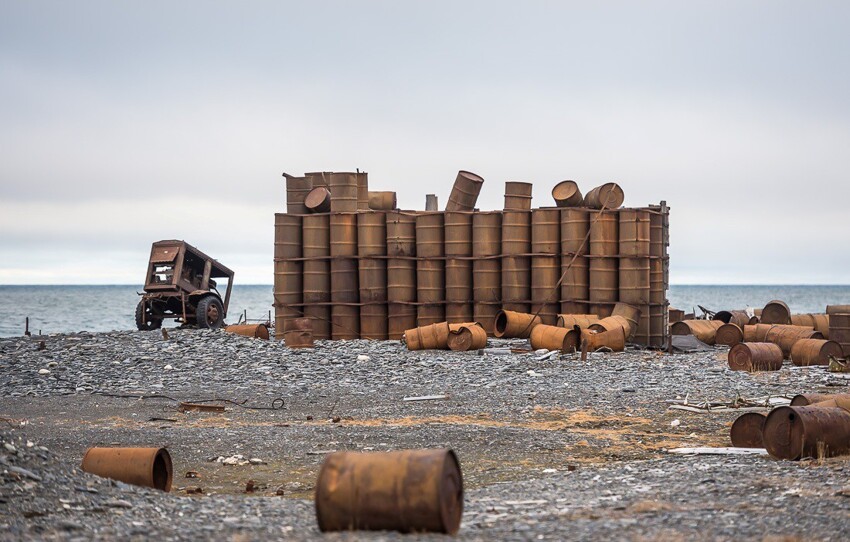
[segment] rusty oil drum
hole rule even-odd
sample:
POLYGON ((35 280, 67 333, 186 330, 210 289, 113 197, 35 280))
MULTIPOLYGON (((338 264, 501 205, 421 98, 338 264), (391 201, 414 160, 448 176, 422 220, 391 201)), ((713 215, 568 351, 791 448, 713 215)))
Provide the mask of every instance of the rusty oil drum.
POLYGON ((526 339, 530 337, 532 329, 536 326, 542 324, 540 317, 532 314, 523 313, 507 310, 500 310, 497 315, 494 324, 494 336, 498 338, 517 338, 526 339))
POLYGON ((622 317, 628 322, 627 339, 631 338, 639 331, 641 323, 647 323, 648 311, 638 306, 623 302, 619 302, 614 305, 612 312, 611 317, 622 317))
MULTIPOLYGON (((358 241, 357 213, 335 213, 330 216, 330 254, 332 258, 330 267, 331 283, 331 299, 333 304, 331 310, 331 334, 333 340, 347 340, 360 338, 359 286, 358 241)), ((332 182, 337 175, 335 172, 331 177, 332 182)))
POLYGON ((583 203, 583 197, 576 182, 571 180, 565 180, 555 185, 552 190, 552 196, 556 203, 557 207, 580 207, 583 203))
POLYGON ((336 452, 327 456, 321 468, 316 485, 315 503, 318 526, 321 531, 390 530, 405 532, 431 532, 455 534, 460 526, 463 507, 463 485, 461 469, 456 456, 451 449, 360 453, 356 452, 336 452))
POLYGON ((554 326, 543 324, 533 327, 529 338, 532 349, 544 349, 552 351, 572 352, 578 349, 581 336, 579 332, 573 329, 554 326))
POLYGON ((763 433, 765 447, 770 455, 777 459, 798 460, 804 457, 831 457, 850 453, 850 412, 842 408, 811 406, 784 406, 773 409, 766 419, 763 433))
POLYGON ((733 423, 730 430, 730 439, 733 447, 742 448, 764 448, 763 433, 763 429, 766 418, 766 414, 754 412, 747 412, 738 417, 733 423))
POLYGON ((275 236, 273 278, 273 294, 276 318, 288 318, 300 316, 303 302, 303 263, 300 259, 302 255, 302 217, 298 215, 282 214, 275 214, 275 236))
POLYGON ((822 333, 799 326, 785 325, 777 325, 770 329, 765 336, 765 342, 771 342, 777 344, 782 350, 785 359, 789 359, 793 345, 800 340, 805 339, 823 339, 822 333))
POLYGON ((808 394, 799 394, 793 397, 791 402, 791 406, 808 406, 808 405, 836 399, 845 402, 850 401, 850 393, 842 394, 826 394, 810 393, 808 394))
POLYGON ((619 352, 624 351, 626 339, 626 329, 618 325, 615 329, 604 331, 593 329, 581 330, 581 343, 582 351, 595 351, 601 348, 607 348, 615 352, 619 352))
POLYGON ((418 213, 416 220, 417 282, 417 325, 423 326, 440 322, 445 320, 445 286, 444 213, 438 212, 418 213))
POLYGON ((760 322, 764 324, 791 324, 791 315, 790 310, 787 304, 780 300, 772 300, 765 305, 761 312, 760 318, 760 322))
POLYGON ((328 188, 331 194, 331 211, 335 213, 342 212, 356 212, 358 209, 358 174, 351 172, 335 172, 330 175, 328 182, 328 188))
POLYGON ((561 210, 556 208, 546 208, 532 210, 532 251, 534 255, 531 261, 531 312, 539 314, 544 324, 555 325, 560 307, 560 287, 558 283, 561 276, 560 240, 561 218, 561 210))
POLYGON ((285 175, 286 179, 287 213, 292 214, 305 214, 309 211, 305 205, 305 198, 312 188, 312 183, 309 177, 296 177, 285 175))
POLYGON ((590 324, 589 329, 597 332, 614 331, 622 328, 626 339, 633 333, 632 322, 621 314, 616 316, 612 315, 598 320, 590 324))
POLYGON ((780 347, 772 343, 740 343, 731 348, 728 355, 728 365, 730 369, 738 371, 756 372, 759 371, 776 371, 781 369, 783 361, 783 355, 780 347))
POLYGON ((226 332, 248 337, 269 340, 270 335, 269 334, 268 328, 265 324, 259 323, 257 324, 239 324, 229 325, 224 328, 226 332))
POLYGON ((829 339, 829 314, 791 314, 791 324, 799 326, 810 327, 821 333, 825 339, 829 339))
POLYGON ((450 324, 450 330, 447 342, 448 348, 453 351, 464 351, 477 350, 485 348, 487 343, 487 334, 483 327, 477 322, 467 322, 459 324, 450 324))
POLYGON ((503 307, 518 312, 527 312, 530 308, 531 286, 531 259, 528 255, 531 250, 531 211, 505 211, 502 215, 502 252, 503 256, 501 264, 501 295, 503 307))
POLYGON ((358 213, 358 248, 359 262, 358 267, 360 306, 360 338, 385 341, 388 337, 387 281, 386 238, 386 214, 379 211, 365 211, 358 213))
POLYGON ((724 325, 722 321, 714 320, 684 320, 670 325, 671 334, 676 335, 693 335, 702 342, 709 345, 714 345, 716 341, 716 333, 718 328, 724 325))
POLYGON ((622 188, 616 183, 606 183, 589 191, 584 199, 584 206, 595 209, 602 209, 603 205, 607 209, 617 209, 622 206, 624 199, 624 193, 622 188))
POLYGON ((473 213, 465 212, 446 212, 444 220, 445 226, 445 232, 446 280, 446 319, 451 323, 461 323, 473 321, 473 263, 472 259, 473 213))
POLYGON ((803 339, 797 341, 792 345, 790 355, 792 362, 797 366, 821 365, 828 366, 830 357, 841 359, 843 356, 843 352, 839 343, 830 340, 812 339, 803 339))
POLYGON ((355 174, 357 181, 357 210, 368 210, 369 206, 368 173, 364 172, 358 172, 355 174))
POLYGON ((557 321, 557 326, 572 329, 576 326, 578 326, 582 329, 587 328, 600 319, 596 314, 559 314, 557 321))
POLYGON ((719 311, 711 318, 715 320, 720 320, 727 324, 731 323, 736 325, 743 330, 744 325, 754 325, 759 323, 758 317, 754 316, 749 316, 747 312, 743 310, 733 310, 729 311, 719 311))
POLYGON ((509 181, 505 183, 504 210, 525 211, 529 211, 531 207, 533 185, 527 182, 509 181))
POLYGON ((390 302, 388 305, 388 338, 391 340, 402 340, 405 331, 416 327, 417 323, 417 315, 416 306, 412 304, 390 302))
POLYGON ((473 215, 472 231, 473 277, 473 319, 481 324, 490 336, 493 333, 495 318, 501 307, 501 242, 502 212, 480 212, 473 215))
POLYGON ((845 356, 850 357, 850 312, 845 313, 839 312, 834 312, 829 314, 830 318, 830 328, 829 333, 830 339, 839 343, 842 347, 845 356))
POLYGON ((725 323, 716 330, 715 343, 721 345, 730 346, 730 347, 743 342, 743 330, 737 325, 733 323, 725 323))
POLYGON ((461 170, 458 173, 451 192, 445 209, 447 212, 456 211, 473 211, 476 205, 479 194, 484 181, 483 178, 471 172, 461 170))
POLYGON ((448 322, 440 322, 411 329, 405 331, 402 340, 406 345, 409 350, 446 349, 448 346, 448 337, 450 332, 450 328, 448 322))
POLYGON ((304 174, 310 180, 312 188, 321 187, 327 187, 329 183, 330 176, 332 172, 309 172, 304 174))
POLYGON ((369 200, 368 201, 369 209, 374 210, 378 210, 389 211, 397 209, 397 194, 393 191, 369 191, 368 196, 369 200))
POLYGON ((81 469, 88 473, 116 480, 133 485, 157 489, 167 492, 171 490, 173 474, 172 460, 166 448, 110 448, 92 447, 87 450, 82 461, 81 469))
POLYGON ((561 303, 560 312, 567 314, 578 314, 587 312, 589 296, 589 264, 586 256, 589 252, 589 241, 587 237, 589 229, 589 211, 585 209, 575 209, 571 208, 561 210, 561 274, 563 278, 561 285, 561 303))
POLYGON ((650 211, 643 209, 621 209, 619 212, 619 230, 618 234, 619 250, 619 256, 638 257, 647 257, 651 255, 650 244, 650 211))
POLYGON ((619 258, 609 258, 591 258, 589 268, 589 301, 590 312, 597 314, 602 318, 612 314, 614 304, 619 300, 619 258))
POLYGON ((315 187, 305 196, 304 204, 310 213, 328 213, 331 209, 331 192, 325 187, 315 187))

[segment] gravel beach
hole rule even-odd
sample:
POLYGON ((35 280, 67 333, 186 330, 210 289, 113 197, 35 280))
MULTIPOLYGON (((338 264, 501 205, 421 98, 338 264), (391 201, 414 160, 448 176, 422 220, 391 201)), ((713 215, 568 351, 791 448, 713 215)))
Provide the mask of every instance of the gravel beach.
MULTIPOLYGON (((452 447, 461 461, 466 492, 460 539, 505 540, 618 539, 641 540, 846 540, 850 535, 850 459, 782 462, 763 456, 678 455, 668 451, 675 448, 728 446, 728 428, 739 412, 693 412, 668 408, 671 400, 730 402, 736 399, 847 391, 850 380, 819 367, 799 368, 788 365, 773 373, 746 374, 726 369, 726 347, 689 355, 633 350, 618 354, 595 353, 582 363, 577 354, 543 356, 533 353, 491 355, 437 351, 409 352, 398 342, 320 341, 314 349, 292 350, 280 344, 212 331, 171 329, 167 340, 160 332, 87 333, 0 339, 0 511, 0 540, 160 539, 164 540, 349 539, 351 534, 321 535, 316 526, 312 497, 319 466, 328 451, 452 447), (171 494, 126 485, 80 472, 80 460, 89 446, 167 446, 174 461, 174 486, 171 494), (228 400, 224 413, 178 412, 178 401, 228 400), (419 396, 446 396, 411 402, 419 396), (250 479, 256 490, 245 494, 250 479)), ((364 539, 437 539, 441 536, 354 533, 364 539)), ((490 345, 528 348, 526 341, 490 341, 490 345)))

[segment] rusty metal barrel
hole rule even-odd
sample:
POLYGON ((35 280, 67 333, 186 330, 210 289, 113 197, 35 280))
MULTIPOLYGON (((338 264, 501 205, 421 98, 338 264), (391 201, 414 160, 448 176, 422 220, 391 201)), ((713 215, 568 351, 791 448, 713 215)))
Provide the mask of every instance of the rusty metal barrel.
POLYGON ((315 503, 318 526, 321 531, 388 530, 403 532, 430 532, 455 534, 460 526, 464 500, 462 475, 459 462, 451 449, 433 449, 362 453, 358 452, 336 452, 327 456, 321 468, 316 485, 315 503))
POLYGON ((303 262, 299 260, 302 256, 302 233, 301 216, 288 214, 275 214, 275 251, 273 292, 276 322, 295 317, 301 316, 301 310, 303 302, 303 262))
POLYGON ((811 406, 782 406, 771 411, 764 424, 763 435, 765 447, 770 455, 777 459, 798 460, 804 457, 827 458, 850 453, 850 412, 842 408, 811 406))
POLYGON ((668 327, 668 306, 664 303, 651 303, 649 306, 649 346, 656 347, 660 347, 665 344, 668 327))
POLYGON ((509 181, 505 183, 504 210, 521 211, 529 211, 531 208, 533 184, 527 182, 509 181))
POLYGON ((308 215, 303 217, 302 237, 303 255, 305 259, 303 265, 303 299, 304 303, 303 312, 304 316, 313 319, 313 338, 322 340, 331 338, 331 305, 330 248, 330 217, 326 215, 308 215))
POLYGON ((557 326, 571 329, 578 325, 582 329, 587 328, 600 319, 596 314, 558 314, 557 326))
POLYGON ((592 212, 589 217, 589 228, 590 232, 589 245, 589 254, 593 256, 619 256, 619 226, 618 211, 602 211, 600 212, 592 212))
POLYGON ((797 366, 822 365, 829 366, 830 357, 838 359, 843 358, 843 351, 840 345, 836 342, 831 340, 813 339, 802 339, 797 341, 792 345, 790 355, 792 363, 797 366))
POLYGON ((765 342, 771 342, 778 345, 782 350, 785 359, 790 358, 791 350, 794 344, 798 341, 804 339, 824 339, 821 333, 801 326, 781 325, 777 325, 770 329, 765 336, 765 342))
POLYGON ((665 237, 665 217, 661 206, 650 206, 649 210, 650 228, 650 254, 652 258, 650 262, 650 297, 649 320, 650 334, 649 341, 651 347, 662 347, 666 343, 669 316, 666 295, 668 283, 665 237))
POLYGON ((368 174, 365 172, 356 172, 357 186, 357 210, 368 210, 369 208, 368 174))
POLYGON ((456 211, 474 211, 480 191, 484 181, 483 178, 471 172, 461 170, 458 173, 451 192, 445 209, 447 212, 456 211))
POLYGON ((283 337, 285 345, 289 348, 310 348, 314 347, 313 324, 313 318, 297 318, 285 320, 283 330, 283 337))
POLYGON ((501 307, 501 241, 502 214, 499 210, 494 212, 478 212, 473 215, 472 244, 473 264, 473 319, 481 324, 489 336, 493 334, 495 318, 501 307))
POLYGON ((405 330, 415 328, 417 324, 416 311, 416 301, 417 297, 416 286, 416 241, 415 218, 414 214, 398 212, 389 212, 386 219, 387 235, 387 284, 389 307, 388 338, 394 340, 401 339, 405 330))
POLYGON ((494 324, 494 335, 498 338, 517 338, 526 339, 530 337, 531 331, 535 326, 542 324, 540 317, 532 314, 523 313, 507 310, 500 310, 497 315, 494 324))
POLYGON ((287 206, 287 214, 305 214, 309 211, 305 205, 305 199, 307 195, 312 189, 312 184, 310 178, 306 177, 295 177, 284 173, 286 186, 287 206))
MULTIPOLYGON (((330 216, 331 292, 332 307, 331 312, 332 327, 331 332, 333 340, 354 339, 359 338, 359 268, 357 258, 358 251, 357 230, 357 213, 335 213, 330 216)), ((331 176, 332 182, 337 174, 331 176)))
POLYGON ((561 285, 561 303, 560 312, 567 314, 580 314, 588 311, 589 289, 589 266, 588 257, 590 244, 587 238, 589 227, 589 211, 585 209, 570 208, 561 210, 561 274, 563 278, 561 285))
POLYGON ((807 394, 799 394, 793 397, 791 402, 791 406, 805 406, 813 404, 821 403, 826 401, 835 400, 845 403, 850 401, 850 393, 840 394, 829 394, 809 393, 807 394))
POLYGON ((315 187, 305 196, 304 204, 308 212, 313 213, 328 213, 331 209, 331 192, 325 187, 315 187))
POLYGON ((743 329, 736 324, 732 323, 725 323, 718 328, 716 332, 715 344, 730 346, 730 347, 743 342, 743 329))
POLYGON ((531 261, 531 313, 539 314, 544 324, 555 325, 560 307, 560 286, 558 282, 561 276, 560 238, 561 220, 561 210, 557 208, 542 208, 532 210, 532 245, 531 250, 534 254, 531 261))
POLYGON ((754 324, 752 325, 747 325, 743 326, 743 342, 764 342, 768 331, 774 326, 771 324, 754 324))
POLYGON ((636 337, 636 341, 646 345, 648 341, 648 307, 645 305, 634 305, 623 302, 619 302, 614 305, 612 312, 611 317, 623 317, 628 323, 629 327, 627 330, 627 340, 636 337))
POLYGON ((776 371, 782 368, 783 356, 782 351, 779 346, 772 343, 764 342, 766 343, 741 343, 734 346, 730 349, 727 360, 729 368, 733 370, 753 372, 760 371, 776 371))
POLYGON ((645 305, 650 303, 650 260, 647 258, 623 258, 619 259, 618 274, 619 300, 634 305, 645 305))
POLYGON ((531 251, 531 213, 527 211, 505 211, 502 215, 502 236, 501 295, 503 308, 519 312, 526 312, 530 311, 531 285, 531 260, 528 255, 531 251))
POLYGON ((760 322, 764 324, 791 324, 791 315, 790 310, 787 304, 780 300, 772 300, 766 304, 762 310, 760 317, 760 322))
POLYGON ((370 210, 376 210, 391 211, 397 209, 397 194, 393 191, 369 191, 368 196, 368 205, 370 210))
POLYGON ((487 343, 487 334, 483 327, 477 322, 466 322, 468 323, 450 324, 450 330, 447 342, 448 348, 453 351, 464 351, 477 350, 485 348, 487 343))
POLYGON ((580 207, 583 203, 583 197, 576 182, 571 180, 565 180, 555 185, 552 190, 552 196, 556 203, 557 207, 580 207))
POLYGON ((386 214, 379 211, 362 211, 357 214, 358 227, 359 283, 360 319, 360 338, 385 341, 388 337, 387 276, 386 242, 387 238, 386 223, 386 214))
POLYGON ((717 329, 723 325, 723 321, 707 320, 685 320, 671 324, 670 328, 673 335, 694 335, 697 339, 706 344, 714 345, 716 341, 716 335, 717 329))
POLYGON ((841 309, 837 309, 829 313, 829 335, 830 339, 835 341, 841 345, 845 356, 850 356, 850 309, 845 312, 840 312, 841 309))
POLYGON ((810 327, 822 333, 825 339, 829 339, 829 314, 794 314, 790 316, 792 326, 794 325, 810 327))
POLYGON ((268 328, 265 324, 259 323, 257 324, 240 324, 228 325, 223 329, 227 332, 247 337, 268 340, 270 337, 268 328))
POLYGON ((627 331, 621 325, 612 329, 604 331, 593 329, 581 330, 581 344, 582 352, 589 352, 596 351, 603 348, 609 349, 614 352, 619 352, 624 351, 627 331))
POLYGON ((312 188, 323 187, 328 187, 329 183, 330 176, 332 172, 309 172, 304 174, 310 180, 312 188))
POLYGON ((634 329, 633 327, 633 322, 621 315, 616 316, 612 315, 598 320, 595 322, 591 323, 588 329, 598 332, 609 331, 613 331, 619 328, 622 328, 626 339, 630 336, 634 329))
POLYGON ((764 448, 763 433, 763 429, 766 418, 766 414, 755 412, 747 412, 738 417, 733 423, 730 430, 730 439, 733 447, 744 448, 764 448))
POLYGON ((584 206, 595 209, 602 209, 603 205, 607 209, 617 209, 622 206, 624 199, 624 193, 622 188, 616 183, 606 183, 589 191, 584 198, 584 206))
POLYGON ((446 274, 446 320, 450 323, 461 323, 473 321, 473 275, 472 248, 472 227, 473 213, 465 212, 445 212, 445 238, 446 274))
POLYGON ((651 255, 650 242, 651 229, 650 224, 650 212, 645 209, 620 209, 619 214, 618 238, 619 244, 619 255, 633 257, 647 257, 651 255))
POLYGON ((133 485, 157 489, 167 492, 171 491, 173 472, 172 460, 166 448, 114 448, 92 447, 87 450, 82 460, 81 469, 88 473, 133 485))
POLYGON ((417 325, 422 326, 445 321, 445 286, 444 213, 438 212, 419 213, 416 217, 417 284, 417 325))
POLYGON ((589 268, 589 294, 590 312, 603 317, 611 315, 614 303, 619 299, 619 277, 618 266, 619 262, 617 258, 591 258, 589 268))
POLYGON ((358 208, 358 174, 351 172, 335 172, 330 175, 328 182, 328 188, 331 194, 331 212, 337 213, 342 212, 356 212, 358 208))
POLYGON ((409 350, 446 349, 448 346, 448 337, 450 332, 450 328, 448 322, 440 322, 407 330, 403 334, 402 340, 406 345, 409 350))
POLYGON ((532 349, 537 349, 558 350, 564 352, 572 352, 578 349, 580 341, 580 332, 573 329, 571 329, 543 324, 541 324, 532 328, 529 339, 532 349))

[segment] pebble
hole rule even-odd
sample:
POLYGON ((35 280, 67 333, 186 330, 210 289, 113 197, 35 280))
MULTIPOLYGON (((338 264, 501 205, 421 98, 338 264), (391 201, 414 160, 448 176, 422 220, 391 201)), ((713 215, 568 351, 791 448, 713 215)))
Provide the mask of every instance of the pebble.
POLYGON ((51 374, 51 371, 47 369, 40 369, 38 372, 38 374, 43 375, 47 375, 51 374))

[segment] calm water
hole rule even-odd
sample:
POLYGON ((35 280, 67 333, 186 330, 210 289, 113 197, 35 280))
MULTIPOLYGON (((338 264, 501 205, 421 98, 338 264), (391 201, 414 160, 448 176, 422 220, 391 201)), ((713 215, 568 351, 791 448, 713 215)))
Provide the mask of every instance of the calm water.
MULTIPOLYGON (((30 328, 33 333, 52 333, 61 332, 126 330, 135 329, 134 310, 139 298, 136 292, 142 289, 132 286, 0 286, 0 337, 23 335, 25 317, 30 316, 30 328)), ((671 305, 689 312, 699 304, 713 310, 753 308, 761 307, 771 299, 782 299, 788 303, 793 312, 823 312, 827 304, 850 304, 850 285, 842 286, 672 286, 668 294, 671 305)), ((228 322, 235 322, 245 309, 251 319, 267 318, 272 305, 272 285, 234 285, 228 322)), ((166 321, 166 327, 174 326, 173 321, 166 321)))

